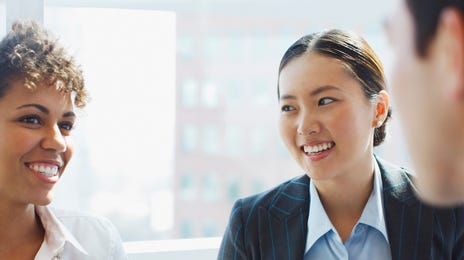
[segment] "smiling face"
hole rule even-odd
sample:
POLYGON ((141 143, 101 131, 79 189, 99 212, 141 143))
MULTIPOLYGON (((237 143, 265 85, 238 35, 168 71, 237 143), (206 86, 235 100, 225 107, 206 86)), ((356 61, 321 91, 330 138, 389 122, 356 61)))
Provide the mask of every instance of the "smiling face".
POLYGON ((72 155, 73 147, 69 136, 75 120, 75 115, 73 111, 73 104, 70 94, 65 94, 53 87, 48 87, 40 85, 33 91, 25 88, 22 81, 13 81, 11 86, 0 100, 0 133, 2 137, 0 143, 0 198, 11 203, 22 204, 32 204, 45 205, 50 203, 52 198, 52 189, 61 176, 72 155))
POLYGON ((461 79, 462 71, 459 66, 462 62, 462 56, 458 56, 463 45, 456 48, 456 36, 460 35, 453 30, 453 21, 457 21, 454 25, 461 23, 460 18, 456 18, 450 10, 441 12, 442 18, 438 24, 437 31, 425 50, 425 54, 421 57, 418 53, 414 36, 416 30, 412 15, 405 0, 400 0, 395 11, 388 20, 386 31, 393 50, 394 57, 393 68, 390 77, 391 87, 396 103, 417 177, 417 184, 421 197, 429 202, 445 205, 464 202, 464 171, 464 163, 462 156, 464 146, 463 131, 463 116, 464 112, 461 101, 454 97, 453 91, 462 87, 461 79))
POLYGON ((349 176, 355 177, 357 173, 372 169, 373 139, 374 130, 377 125, 376 116, 376 105, 368 100, 364 94, 358 81, 354 79, 343 63, 339 60, 312 52, 307 52, 290 61, 281 71, 279 79, 279 100, 281 111, 279 126, 282 139, 293 157, 308 175, 315 181, 334 180, 349 176))

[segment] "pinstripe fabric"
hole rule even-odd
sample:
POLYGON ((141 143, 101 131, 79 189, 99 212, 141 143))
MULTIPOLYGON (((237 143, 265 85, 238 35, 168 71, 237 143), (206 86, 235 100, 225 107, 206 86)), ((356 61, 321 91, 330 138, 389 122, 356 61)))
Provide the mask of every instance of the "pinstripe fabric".
MULTIPOLYGON (((310 198, 308 190, 309 186, 309 178, 305 174, 284 183, 269 191, 239 200, 234 204, 217 259, 272 259, 276 260, 287 259, 303 259, 305 246, 310 198)), ((408 260, 412 259, 423 260, 429 259, 438 260, 464 260, 464 208, 442 209, 433 208, 423 204, 415 197, 409 174, 405 169, 397 167, 377 158, 382 176, 384 203, 387 229, 393 260, 408 260)))

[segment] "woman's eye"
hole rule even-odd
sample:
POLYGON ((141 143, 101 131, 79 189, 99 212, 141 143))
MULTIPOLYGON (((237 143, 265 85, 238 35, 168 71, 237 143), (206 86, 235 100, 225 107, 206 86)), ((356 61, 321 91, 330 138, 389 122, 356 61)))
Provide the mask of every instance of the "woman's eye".
POLYGON ((318 101, 318 105, 320 106, 323 106, 331 103, 335 101, 333 98, 332 98, 324 97, 326 98, 322 98, 318 101))
POLYGON ((40 125, 42 122, 41 118, 39 116, 33 115, 29 115, 22 117, 18 120, 19 122, 31 125, 40 125))
POLYGON ((63 122, 59 124, 59 126, 62 130, 63 129, 67 131, 71 131, 74 127, 74 124, 71 122, 63 122))
POLYGON ((283 107, 282 105, 281 111, 283 112, 287 112, 295 110, 295 108, 293 106, 285 105, 283 107))

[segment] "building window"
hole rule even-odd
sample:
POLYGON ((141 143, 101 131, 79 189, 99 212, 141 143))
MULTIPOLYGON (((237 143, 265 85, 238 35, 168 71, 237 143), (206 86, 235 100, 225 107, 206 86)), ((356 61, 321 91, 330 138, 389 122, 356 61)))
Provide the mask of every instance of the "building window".
POLYGON ((202 193, 203 199, 207 202, 213 202, 218 200, 219 198, 219 184, 217 176, 217 174, 211 173, 203 177, 202 193))
POLYGON ((254 155, 261 156, 262 156, 265 151, 266 153, 266 143, 268 142, 269 136, 269 130, 263 127, 253 127, 251 134, 251 151, 254 155))
POLYGON ((183 37, 179 37, 177 43, 177 52, 181 57, 185 58, 190 59, 194 58, 195 51, 195 47, 194 40, 192 37, 184 36, 183 37))
MULTIPOLYGON (((176 14, 172 12, 134 9, 61 7, 57 4, 44 7, 43 23, 75 57, 82 68, 91 99, 78 120, 74 138, 76 145, 76 153, 85 156, 74 156, 67 170, 66 177, 58 185, 53 203, 54 207, 82 210, 106 216, 114 222, 124 240, 138 240, 144 238, 156 238, 158 234, 171 231, 174 219, 172 190, 170 183, 174 170, 176 99, 176 14), (133 232, 138 229, 144 229, 143 233, 133 232)), ((187 143, 186 148, 194 147, 191 143, 187 143)), ((21 3, 24 1, 8 1, 21 3)))
POLYGON ((257 193, 262 192, 265 188, 266 187, 264 182, 262 181, 264 180, 257 179, 252 182, 251 193, 257 193))
POLYGON ((242 94, 242 86, 240 81, 236 80, 229 80, 228 82, 224 84, 225 88, 225 93, 224 97, 226 101, 226 105, 233 108, 238 108, 242 105, 243 105, 244 98, 242 94))
POLYGON ((240 193, 240 183, 238 179, 233 179, 229 181, 228 188, 228 198, 230 202, 234 202, 239 197, 240 193))
POLYGON ((198 132, 196 127, 191 125, 189 126, 184 126, 181 131, 181 148, 184 153, 190 153, 194 151, 197 145, 198 136, 198 132))
POLYGON ((181 100, 182 104, 185 108, 189 108, 193 107, 197 105, 198 85, 195 79, 187 79, 182 83, 181 90, 181 100))
POLYGON ((218 106, 219 100, 217 87, 214 82, 210 81, 206 81, 203 85, 202 90, 202 105, 208 108, 213 108, 218 106))
POLYGON ((197 189, 195 181, 196 180, 193 173, 189 173, 181 175, 180 182, 180 198, 185 201, 191 201, 196 199, 197 191, 197 189))
POLYGON ((239 156, 241 153, 241 146, 242 132, 240 127, 238 126, 232 126, 234 125, 227 127, 225 130, 225 143, 224 148, 225 146, 225 154, 229 156, 234 157, 239 156))
POLYGON ((209 154, 217 154, 219 149, 219 145, 218 140, 219 142, 219 136, 218 129, 215 125, 209 125, 204 127, 202 134, 202 149, 204 153, 209 154))
POLYGON ((195 220, 188 220, 186 219, 181 222, 180 233, 182 234, 180 234, 182 238, 191 238, 193 234, 193 226, 191 222, 195 220))
POLYGON ((203 236, 206 237, 210 237, 217 236, 218 234, 216 225, 215 225, 213 220, 210 220, 204 225, 203 230, 203 236))

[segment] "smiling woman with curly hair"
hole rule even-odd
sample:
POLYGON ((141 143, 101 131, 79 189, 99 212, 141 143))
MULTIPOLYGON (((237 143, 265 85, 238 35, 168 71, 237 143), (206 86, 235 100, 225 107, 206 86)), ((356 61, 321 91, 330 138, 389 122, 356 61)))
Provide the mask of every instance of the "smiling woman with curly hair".
POLYGON ((53 209, 46 206, 51 202, 55 184, 59 181, 73 154, 72 132, 77 119, 74 108, 84 108, 88 98, 81 69, 74 60, 50 33, 35 22, 15 22, 10 31, 0 43, 0 226, 0 259, 127 259, 118 232, 107 219, 86 214, 53 209))

